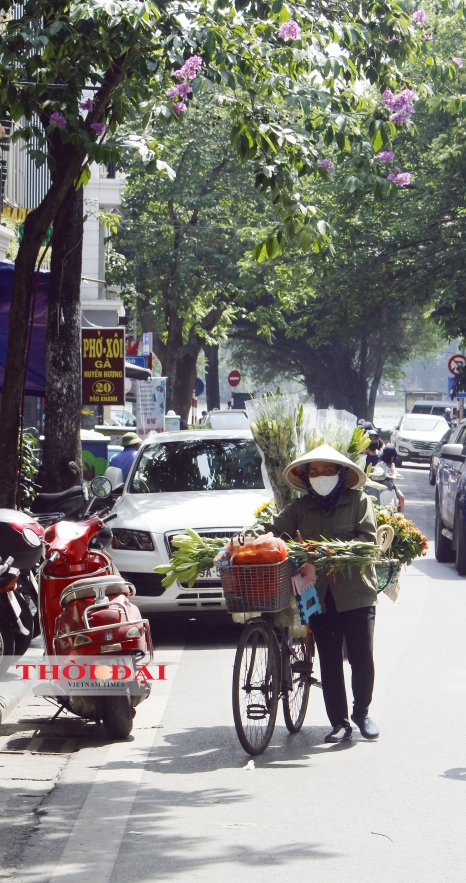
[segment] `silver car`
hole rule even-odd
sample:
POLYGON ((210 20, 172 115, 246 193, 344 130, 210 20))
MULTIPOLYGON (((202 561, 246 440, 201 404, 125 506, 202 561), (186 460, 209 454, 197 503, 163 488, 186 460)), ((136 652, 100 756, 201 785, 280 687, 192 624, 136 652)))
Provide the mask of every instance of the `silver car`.
POLYGON ((441 416, 407 413, 402 417, 400 422, 391 435, 391 443, 397 450, 397 466, 401 466, 404 460, 423 462, 430 462, 432 454, 437 444, 443 438, 449 427, 445 419, 441 416))

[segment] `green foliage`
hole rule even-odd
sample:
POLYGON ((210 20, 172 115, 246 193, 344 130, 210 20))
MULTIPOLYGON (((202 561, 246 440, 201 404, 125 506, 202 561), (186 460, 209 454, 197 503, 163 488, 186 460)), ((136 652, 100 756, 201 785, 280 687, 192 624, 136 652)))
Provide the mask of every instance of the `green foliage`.
POLYGON ((21 507, 28 506, 35 497, 37 492, 34 486, 34 481, 40 467, 39 452, 39 448, 37 439, 32 430, 27 429, 23 431, 21 444, 22 448, 21 457, 22 455, 22 474, 27 482, 22 483, 21 494, 21 507))
POLYGON ((199 54, 203 62, 202 74, 193 81, 186 117, 200 94, 219 96, 229 110, 231 142, 241 163, 253 163, 257 189, 268 194, 278 210, 277 224, 264 241, 257 256, 274 258, 283 247, 283 237, 296 236, 301 248, 318 251, 329 241, 325 221, 300 199, 298 187, 304 177, 329 181, 333 176, 316 163, 330 152, 346 180, 346 165, 350 152, 358 156, 358 169, 352 169, 350 188, 386 195, 393 189, 390 184, 382 186, 372 154, 396 134, 387 109, 380 106, 378 91, 403 84, 403 64, 417 56, 422 57, 423 40, 404 8, 393 0, 338 3, 305 3, 201 0, 197 5, 175 0, 168 5, 158 0, 45 0, 30 0, 18 10, 14 0, 1 0, 0 9, 4 12, 0 53, 0 117, 9 114, 19 125, 14 137, 24 139, 38 167, 46 162, 55 170, 53 143, 81 151, 84 159, 106 163, 123 155, 116 130, 127 120, 130 108, 142 110, 141 130, 132 145, 146 151, 150 171, 160 171, 158 147, 144 139, 153 119, 183 129, 183 113, 177 113, 166 93, 175 72, 192 55, 199 54), (287 41, 278 37, 279 26, 292 17, 302 29, 296 40, 287 41), (85 88, 94 94, 94 108, 87 114, 79 107, 85 88), (108 138, 90 129, 95 122, 109 125, 108 138), (65 129, 49 122, 54 111, 65 117, 65 129), (361 90, 362 81, 373 87, 361 90))

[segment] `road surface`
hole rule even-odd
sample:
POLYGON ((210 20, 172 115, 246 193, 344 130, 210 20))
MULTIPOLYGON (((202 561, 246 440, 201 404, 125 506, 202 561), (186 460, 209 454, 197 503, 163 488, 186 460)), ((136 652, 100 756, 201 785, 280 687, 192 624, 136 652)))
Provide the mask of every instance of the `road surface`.
MULTIPOLYGON (((99 727, 68 717, 50 725, 50 707, 37 698, 22 706, 0 729, 0 782, 2 786, 0 860, 4 879, 25 883, 169 883, 229 883, 240 878, 248 883, 282 883, 291 879, 333 883, 463 883, 466 795, 466 664, 464 658, 466 626, 466 581, 455 573, 454 566, 436 563, 431 545, 428 556, 404 572, 398 605, 382 595, 376 616, 376 690, 371 712, 381 727, 380 741, 371 744, 358 737, 338 747, 322 742, 329 728, 320 691, 312 687, 309 711, 301 734, 289 736, 280 711, 270 748, 252 762, 240 747, 233 727, 230 698, 234 646, 241 628, 219 618, 207 622, 162 620, 154 626, 158 661, 167 664, 167 681, 157 683, 150 700, 138 708, 132 739, 108 745, 99 727)), ((434 489, 428 485, 426 468, 402 468, 408 515, 433 539, 434 489)))

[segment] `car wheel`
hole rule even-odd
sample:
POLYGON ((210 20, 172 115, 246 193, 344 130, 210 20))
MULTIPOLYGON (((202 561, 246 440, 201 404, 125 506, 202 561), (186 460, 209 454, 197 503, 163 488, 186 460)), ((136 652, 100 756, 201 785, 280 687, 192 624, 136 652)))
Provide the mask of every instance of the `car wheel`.
POLYGON ((458 574, 466 577, 466 528, 460 504, 458 505, 456 511, 455 523, 456 557, 455 561, 458 574))
POLYGON ((441 517, 439 504, 436 500, 435 534, 435 556, 437 560, 442 563, 452 562, 455 557, 450 540, 441 533, 445 527, 441 517))
POLYGON ((433 486, 436 484, 436 472, 434 468, 432 460, 431 460, 430 464, 429 473, 429 484, 433 486))

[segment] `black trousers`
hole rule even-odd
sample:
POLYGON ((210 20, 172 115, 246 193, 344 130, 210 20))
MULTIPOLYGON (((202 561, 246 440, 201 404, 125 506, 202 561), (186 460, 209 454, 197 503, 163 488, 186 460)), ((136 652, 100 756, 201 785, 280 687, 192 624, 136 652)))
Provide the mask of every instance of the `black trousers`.
POLYGON ((352 669, 353 713, 356 717, 366 717, 371 702, 374 682, 373 639, 375 619, 375 606, 370 606, 342 612, 337 612, 331 592, 328 588, 325 598, 326 613, 312 615, 310 624, 315 637, 320 659, 321 677, 324 699, 328 716, 333 727, 348 723, 348 706, 344 681, 342 643, 345 636, 348 654, 348 660, 352 669))

